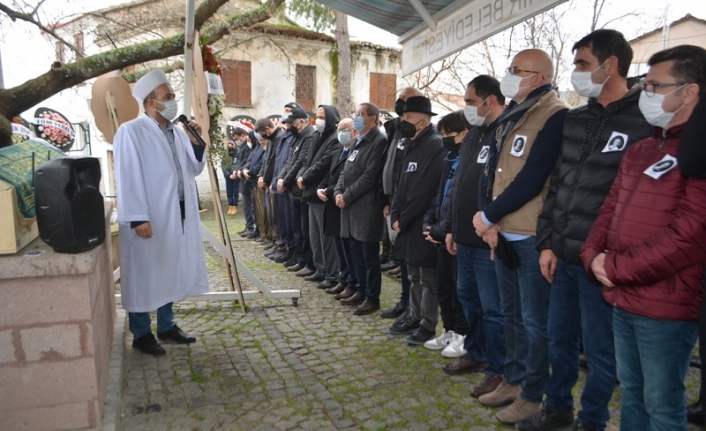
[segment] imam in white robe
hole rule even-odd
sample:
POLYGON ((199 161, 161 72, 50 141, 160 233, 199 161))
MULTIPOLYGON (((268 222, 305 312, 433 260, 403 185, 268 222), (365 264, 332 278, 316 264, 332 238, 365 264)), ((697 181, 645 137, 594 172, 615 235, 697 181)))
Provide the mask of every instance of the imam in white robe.
POLYGON ((195 177, 203 170, 205 162, 197 162, 190 140, 181 128, 174 127, 174 141, 183 174, 185 213, 183 229, 179 202, 177 172, 171 149, 158 122, 147 115, 143 115, 120 126, 114 138, 121 272, 121 291, 123 307, 130 312, 150 312, 172 301, 178 301, 189 295, 206 293, 209 289, 204 250, 201 233, 196 190, 195 177), (139 221, 149 221, 154 235, 147 239, 139 237, 129 223, 139 221))

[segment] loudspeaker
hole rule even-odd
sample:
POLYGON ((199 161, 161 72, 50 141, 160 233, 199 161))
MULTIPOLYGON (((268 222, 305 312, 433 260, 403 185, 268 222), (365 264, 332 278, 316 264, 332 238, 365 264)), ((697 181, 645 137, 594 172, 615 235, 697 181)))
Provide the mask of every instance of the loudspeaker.
POLYGON ((40 238, 57 252, 64 253, 79 253, 93 248, 103 243, 105 239, 105 225, 104 200, 99 188, 101 175, 99 159, 90 157, 82 158, 63 158, 50 160, 39 166, 35 173, 35 206, 40 238))

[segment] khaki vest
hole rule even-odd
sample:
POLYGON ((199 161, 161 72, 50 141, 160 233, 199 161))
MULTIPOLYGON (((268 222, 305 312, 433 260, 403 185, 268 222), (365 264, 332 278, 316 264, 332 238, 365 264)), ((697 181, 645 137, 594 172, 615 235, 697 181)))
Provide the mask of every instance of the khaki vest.
MULTIPOLYGON (((493 199, 500 195, 509 185, 524 166, 538 134, 544 126, 547 120, 557 112, 568 107, 566 103, 559 99, 555 91, 549 91, 538 99, 510 130, 503 135, 497 137, 498 142, 504 141, 495 174, 493 189, 493 199)), ((516 211, 504 217, 499 223, 503 231, 510 233, 522 234, 536 236, 537 219, 541 211, 548 191, 550 179, 548 177, 540 193, 516 211)))

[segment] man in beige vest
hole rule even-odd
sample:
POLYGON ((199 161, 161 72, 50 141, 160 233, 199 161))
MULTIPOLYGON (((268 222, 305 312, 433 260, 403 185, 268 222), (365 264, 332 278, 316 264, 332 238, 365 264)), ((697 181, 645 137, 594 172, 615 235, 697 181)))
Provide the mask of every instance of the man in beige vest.
POLYGON ((508 241, 502 243, 511 250, 501 250, 504 254, 513 253, 517 255, 519 265, 512 269, 499 260, 495 261, 505 326, 505 337, 507 353, 505 365, 506 379, 492 392, 478 398, 483 405, 497 407, 512 402, 510 406, 500 411, 496 416, 500 422, 511 424, 528 417, 540 410, 545 387, 549 377, 547 323, 550 284, 542 276, 538 262, 539 254, 536 247, 536 225, 549 185, 549 179, 561 149, 563 120, 568 107, 552 88, 553 64, 547 52, 531 48, 516 54, 501 83, 501 93, 512 101, 498 120, 497 132, 491 143, 485 172, 480 181, 479 211, 474 217, 474 228, 493 249, 497 244, 498 233, 508 241))

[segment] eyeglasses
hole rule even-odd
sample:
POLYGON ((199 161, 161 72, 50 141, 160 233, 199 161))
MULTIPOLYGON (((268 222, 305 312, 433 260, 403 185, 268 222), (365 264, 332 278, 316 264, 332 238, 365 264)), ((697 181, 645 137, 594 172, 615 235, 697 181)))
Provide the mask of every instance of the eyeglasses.
POLYGON ((515 66, 511 66, 506 69, 506 72, 512 75, 516 75, 518 72, 533 73, 539 73, 541 72, 528 70, 519 69, 519 68, 515 66))
POLYGON ((670 83, 651 83, 644 82, 640 83, 641 90, 648 96, 653 96, 656 92, 656 88, 660 88, 675 87, 673 86, 680 87, 689 84, 688 82, 670 83))

